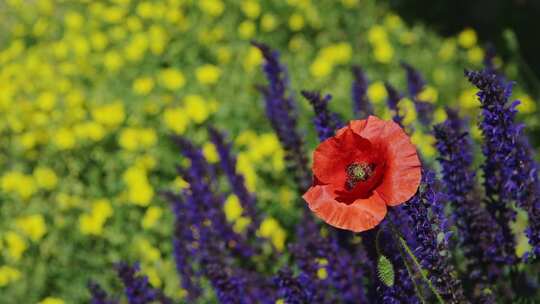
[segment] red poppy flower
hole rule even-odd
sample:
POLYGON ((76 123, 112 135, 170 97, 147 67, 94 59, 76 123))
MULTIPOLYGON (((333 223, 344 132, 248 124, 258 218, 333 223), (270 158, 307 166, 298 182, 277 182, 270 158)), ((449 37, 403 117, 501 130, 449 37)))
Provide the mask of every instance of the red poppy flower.
POLYGON ((421 166, 416 149, 402 128, 393 121, 384 121, 374 116, 369 116, 368 119, 351 121, 347 126, 337 131, 335 136, 324 141, 315 149, 313 164, 314 184, 303 196, 312 211, 323 220, 334 227, 360 232, 373 228, 381 222, 387 211, 387 206, 396 206, 406 201, 414 195, 419 187, 421 176, 421 166))

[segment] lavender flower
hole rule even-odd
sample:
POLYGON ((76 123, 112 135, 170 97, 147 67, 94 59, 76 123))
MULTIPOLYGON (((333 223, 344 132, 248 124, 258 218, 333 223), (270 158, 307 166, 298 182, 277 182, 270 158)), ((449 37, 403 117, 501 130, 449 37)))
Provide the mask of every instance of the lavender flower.
POLYGON ((238 278, 228 272, 231 272, 223 268, 223 264, 212 260, 214 259, 208 259, 204 265, 204 272, 211 282, 220 303, 227 304, 245 304, 251 303, 246 299, 245 294, 242 290, 243 285, 247 282, 243 282, 238 278))
POLYGON ((93 304, 116 304, 119 302, 116 300, 110 299, 108 295, 105 290, 103 290, 99 284, 95 282, 91 282, 88 284, 88 288, 91 294, 91 298, 90 303, 93 304))
POLYGON ((351 90, 353 102, 353 110, 355 117, 360 119, 364 119, 373 114, 373 107, 367 96, 368 79, 360 66, 353 66, 352 71, 354 79, 351 90))
POLYGON ((136 274, 140 269, 138 265, 131 266, 126 263, 119 263, 117 266, 117 272, 125 287, 125 293, 130 304, 142 304, 158 302, 164 304, 173 303, 170 299, 165 296, 161 290, 152 287, 149 282, 148 277, 136 274))
POLYGON ((259 87, 260 92, 265 96, 266 113, 286 153, 285 157, 288 164, 288 170, 294 177, 300 193, 304 193, 309 187, 311 183, 311 174, 308 168, 308 162, 302 138, 297 131, 297 125, 298 115, 296 110, 296 106, 292 97, 292 93, 288 92, 288 78, 286 68, 279 61, 279 56, 277 52, 270 49, 267 45, 253 42, 253 44, 260 49, 266 61, 263 68, 268 80, 268 85, 259 87))
POLYGON ((425 126, 430 127, 432 123, 433 119, 433 114, 434 106, 431 102, 423 101, 418 99, 418 94, 421 93, 425 86, 425 81, 421 74, 412 66, 402 61, 401 65, 406 71, 409 95, 412 100, 413 101, 421 123, 425 126))
POLYGON ((519 140, 521 126, 514 124, 517 103, 508 104, 511 93, 512 83, 507 83, 500 77, 488 71, 484 70, 479 72, 471 71, 464 71, 469 81, 480 89, 478 95, 481 105, 483 118, 479 125, 484 138, 482 151, 486 158, 483 165, 484 179, 484 185, 488 201, 488 209, 502 229, 504 241, 503 248, 507 263, 514 263, 516 259, 514 251, 515 243, 509 224, 515 219, 515 212, 510 205, 523 184, 522 171, 519 167, 521 162, 516 150, 519 140))
POLYGON ((331 99, 331 95, 326 95, 323 99, 319 92, 311 91, 301 91, 301 94, 310 102, 313 107, 315 113, 314 122, 319 136, 319 140, 323 141, 328 138, 334 136, 336 130, 344 124, 340 120, 335 113, 330 112, 328 108, 328 103, 331 99))
POLYGON ((411 224, 413 225, 414 235, 416 239, 416 247, 413 251, 424 269, 428 271, 429 277, 433 284, 446 302, 451 303, 465 303, 461 284, 458 279, 454 277, 452 267, 445 252, 441 253, 441 245, 437 240, 439 233, 437 225, 437 219, 429 216, 429 211, 434 205, 443 203, 439 199, 439 194, 435 189, 435 183, 434 174, 430 172, 423 172, 422 177, 422 183, 417 194, 410 199, 403 207, 409 216, 411 224))
POLYGON ((399 91, 389 83, 385 81, 385 87, 388 95, 387 100, 387 104, 389 108, 393 111, 393 120, 401 126, 403 127, 403 118, 404 118, 400 113, 398 105, 399 102, 403 97, 399 91))
POLYGON ((248 191, 245 185, 244 178, 236 169, 236 158, 232 153, 231 144, 226 143, 225 136, 215 129, 211 127, 210 132, 210 137, 217 149, 220 159, 221 168, 227 177, 233 191, 239 199, 244 211, 244 215, 249 217, 251 221, 247 231, 249 235, 253 237, 257 228, 260 224, 260 220, 256 210, 256 199, 254 195, 248 191))

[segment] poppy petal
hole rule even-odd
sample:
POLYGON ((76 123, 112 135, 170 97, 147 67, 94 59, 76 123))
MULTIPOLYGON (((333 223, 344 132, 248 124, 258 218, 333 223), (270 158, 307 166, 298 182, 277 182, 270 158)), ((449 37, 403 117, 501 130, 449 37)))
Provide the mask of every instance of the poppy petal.
POLYGON ((367 139, 363 138, 350 129, 347 129, 339 135, 330 138, 324 141, 315 149, 313 159, 313 172, 320 182, 327 184, 343 184, 347 178, 345 168, 352 162, 363 155, 369 155, 371 150, 371 144, 367 139))
POLYGON ((389 206, 396 206, 410 199, 416 192, 420 184, 421 176, 421 164, 415 146, 411 143, 410 139, 401 127, 396 123, 392 121, 385 121, 373 116, 369 116, 365 125, 351 123, 351 128, 360 135, 368 139, 372 142, 385 147, 386 151, 386 166, 385 175, 376 190, 389 206))
POLYGON ((356 200, 351 204, 344 204, 335 200, 332 187, 328 185, 317 185, 312 187, 305 193, 303 197, 306 201, 310 209, 320 218, 327 223, 335 227, 342 229, 350 230, 354 232, 362 232, 373 228, 379 224, 384 218, 387 211, 385 202, 375 191, 369 198, 356 200))

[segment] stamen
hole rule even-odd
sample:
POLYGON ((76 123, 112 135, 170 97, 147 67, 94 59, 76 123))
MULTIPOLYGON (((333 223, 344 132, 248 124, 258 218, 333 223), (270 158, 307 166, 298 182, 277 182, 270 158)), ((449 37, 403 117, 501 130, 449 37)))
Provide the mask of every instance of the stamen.
POLYGON ((346 172, 348 176, 347 183, 347 188, 351 189, 355 187, 359 182, 363 182, 369 179, 373 175, 375 166, 374 164, 360 163, 353 163, 346 167, 346 172))

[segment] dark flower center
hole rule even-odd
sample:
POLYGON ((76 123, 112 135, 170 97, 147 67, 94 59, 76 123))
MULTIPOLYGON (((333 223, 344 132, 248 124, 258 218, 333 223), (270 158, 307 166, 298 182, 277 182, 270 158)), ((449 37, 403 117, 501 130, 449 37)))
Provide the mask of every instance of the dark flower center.
POLYGON ((361 163, 353 163, 347 166, 346 171, 348 177, 346 183, 349 190, 354 188, 359 182, 363 182, 369 179, 373 175, 375 167, 375 164, 361 163))

